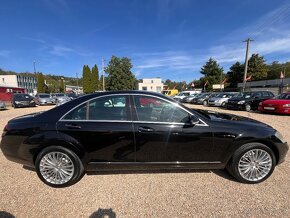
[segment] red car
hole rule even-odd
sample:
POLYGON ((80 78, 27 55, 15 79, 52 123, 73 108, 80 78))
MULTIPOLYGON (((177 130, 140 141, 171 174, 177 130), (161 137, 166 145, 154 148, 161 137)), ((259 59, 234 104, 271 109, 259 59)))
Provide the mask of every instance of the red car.
POLYGON ((262 112, 274 113, 285 114, 289 114, 290 116, 290 92, 286 93, 284 93, 273 99, 266 100, 260 103, 259 106, 259 110, 262 112))

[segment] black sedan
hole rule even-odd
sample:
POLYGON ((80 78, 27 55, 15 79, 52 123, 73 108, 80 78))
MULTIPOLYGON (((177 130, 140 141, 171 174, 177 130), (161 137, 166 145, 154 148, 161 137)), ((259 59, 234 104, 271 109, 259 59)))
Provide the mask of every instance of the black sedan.
POLYGON ((14 94, 11 102, 12 107, 16 108, 23 107, 32 107, 36 106, 36 104, 33 97, 27 94, 19 93, 18 94, 14 94))
POLYGON ((85 172, 98 171, 160 169, 227 169, 238 181, 246 183, 258 183, 263 181, 271 175, 276 165, 284 161, 288 146, 279 132, 266 124, 250 119, 233 115, 190 109, 162 95, 143 91, 121 91, 97 93, 81 97, 45 112, 27 115, 10 120, 4 129, 0 146, 7 159, 30 167, 34 167, 40 179, 49 186, 56 187, 64 187, 72 185, 82 178, 85 172), (156 102, 150 105, 143 102, 156 102))

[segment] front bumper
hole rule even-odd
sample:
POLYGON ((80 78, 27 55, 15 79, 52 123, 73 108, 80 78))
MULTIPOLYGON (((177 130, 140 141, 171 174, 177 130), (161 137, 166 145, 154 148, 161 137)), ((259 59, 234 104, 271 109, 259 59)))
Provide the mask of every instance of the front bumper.
POLYGON ((273 113, 282 114, 286 114, 290 115, 290 108, 288 107, 281 107, 273 106, 275 107, 270 106, 272 107, 265 105, 260 106, 262 105, 260 105, 258 109, 260 109, 258 110, 266 113, 273 113))
POLYGON ((228 102, 226 105, 227 109, 238 110, 245 110, 245 104, 240 104, 228 102))
POLYGON ((220 106, 223 104, 220 102, 210 102, 209 100, 208 105, 211 106, 220 106))
POLYGON ((285 158, 287 153, 289 149, 289 144, 288 146, 287 142, 283 142, 285 143, 276 143, 276 146, 278 150, 279 154, 279 159, 277 163, 277 165, 280 164, 285 161, 285 158))

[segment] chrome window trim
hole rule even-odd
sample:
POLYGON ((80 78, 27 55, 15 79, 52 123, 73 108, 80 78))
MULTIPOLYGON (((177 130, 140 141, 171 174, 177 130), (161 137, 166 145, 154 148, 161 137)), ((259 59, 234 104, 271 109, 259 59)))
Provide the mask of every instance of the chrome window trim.
MULTIPOLYGON (((167 102, 174 105, 174 106, 178 107, 183 110, 190 114, 196 116, 193 113, 180 106, 177 102, 172 102, 166 99, 164 99, 158 96, 148 94, 130 93, 125 94, 123 93, 117 93, 115 94, 107 94, 93 98, 87 100, 81 103, 74 107, 62 116, 58 121, 64 121, 83 122, 122 122, 141 123, 147 123, 166 124, 182 124, 184 125, 185 123, 165 122, 144 121, 135 121, 125 120, 127 121, 119 120, 73 120, 63 119, 65 116, 78 107, 88 102, 99 98, 111 96, 116 96, 120 95, 125 96, 145 96, 157 98, 167 102)), ((196 124, 195 126, 208 126, 208 124, 201 119, 199 117, 200 124, 196 124)))

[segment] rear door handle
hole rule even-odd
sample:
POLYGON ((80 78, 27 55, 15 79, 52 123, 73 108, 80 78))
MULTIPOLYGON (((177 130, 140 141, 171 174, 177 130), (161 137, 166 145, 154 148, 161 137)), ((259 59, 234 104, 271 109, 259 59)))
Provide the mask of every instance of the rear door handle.
POLYGON ((75 124, 65 124, 65 126, 69 129, 81 129, 81 126, 79 126, 75 124))
POLYGON ((138 132, 152 132, 155 130, 149 127, 139 127, 138 130, 138 132))

